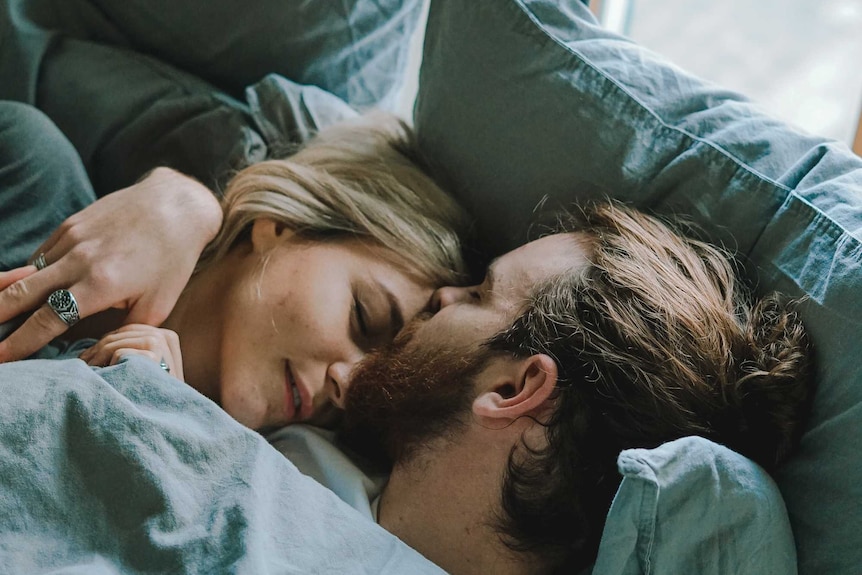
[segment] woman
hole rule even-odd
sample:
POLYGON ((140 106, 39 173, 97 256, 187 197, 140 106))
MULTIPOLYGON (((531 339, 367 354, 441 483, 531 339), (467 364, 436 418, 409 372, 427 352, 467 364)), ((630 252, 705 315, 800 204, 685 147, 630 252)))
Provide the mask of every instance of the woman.
MULTIPOLYGON (((108 333, 80 355, 90 365, 111 365, 127 354, 143 354, 218 403, 238 421, 256 430, 302 421, 326 424, 343 400, 344 385, 354 364, 368 351, 390 341, 405 321, 426 307, 434 287, 459 281, 464 270, 457 233, 466 220, 462 211, 423 170, 408 128, 391 115, 376 114, 326 129, 289 159, 264 161, 240 171, 228 184, 222 203, 224 222, 161 328, 134 322, 108 333)), ((54 257, 48 241, 38 267, 50 270, 54 257)), ((25 272, 12 270, 9 277, 21 277, 25 272)))

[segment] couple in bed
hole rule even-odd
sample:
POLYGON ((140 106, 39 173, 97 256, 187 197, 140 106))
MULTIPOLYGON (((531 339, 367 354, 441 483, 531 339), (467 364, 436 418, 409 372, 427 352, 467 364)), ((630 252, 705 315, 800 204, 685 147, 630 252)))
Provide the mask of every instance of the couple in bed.
MULTIPOLYGON (((654 446, 689 434, 720 441, 770 469, 785 456, 796 438, 808 383, 807 337, 794 312, 775 297, 750 301, 724 251, 678 233, 659 220, 615 203, 584 206, 561 218, 555 231, 493 260, 479 286, 458 287, 464 276, 458 240, 463 220, 460 210, 426 173, 406 128, 387 115, 327 129, 290 159, 265 162, 240 171, 226 188, 220 212, 207 188, 170 170, 158 169, 138 184, 100 199, 64 223, 45 243, 31 239, 25 251, 36 262, 0 273, 0 323, 28 311, 36 311, 0 345, 0 362, 22 359, 84 317, 111 306, 127 309, 126 324, 72 351, 94 366, 115 363, 125 354, 144 354, 218 403, 239 422, 259 430, 300 422, 339 426, 347 436, 376 446, 392 468, 379 504, 378 523, 451 573, 532 573, 581 568, 594 559, 608 507, 619 483, 615 460, 622 449, 654 446)), ((3 166, 30 156, 30 170, 51 181, 51 166, 6 136, 19 122, 0 126, 3 166)), ((72 153, 56 134, 51 161, 72 153)), ((13 189, 25 180, 45 194, 55 193, 36 177, 19 179, 13 189)), ((39 117, 28 120, 50 131, 50 123, 39 117)), ((30 116, 36 112, 18 107, 12 113, 30 116)))

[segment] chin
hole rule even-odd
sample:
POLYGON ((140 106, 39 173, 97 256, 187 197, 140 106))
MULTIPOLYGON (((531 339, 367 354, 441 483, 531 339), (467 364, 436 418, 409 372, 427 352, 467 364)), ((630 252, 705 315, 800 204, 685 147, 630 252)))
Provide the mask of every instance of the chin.
POLYGON ((233 396, 229 393, 223 393, 221 407, 225 411, 238 422, 248 428, 259 431, 266 429, 273 429, 280 426, 277 422, 273 422, 267 415, 268 412, 266 403, 257 401, 249 400, 246 394, 239 397, 233 396))

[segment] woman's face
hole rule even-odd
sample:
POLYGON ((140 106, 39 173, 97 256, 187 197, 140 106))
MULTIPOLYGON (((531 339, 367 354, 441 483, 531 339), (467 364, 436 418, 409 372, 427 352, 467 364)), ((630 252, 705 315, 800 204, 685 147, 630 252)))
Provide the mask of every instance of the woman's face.
POLYGON ((314 241, 302 240, 268 220, 257 220, 252 231, 253 250, 244 256, 245 262, 227 295, 221 341, 219 399, 223 408, 241 423, 255 430, 303 421, 325 425, 343 404, 349 375, 354 366, 368 351, 391 341, 406 321, 428 306, 433 286, 419 283, 382 258, 383 248, 365 244, 357 240, 314 241))

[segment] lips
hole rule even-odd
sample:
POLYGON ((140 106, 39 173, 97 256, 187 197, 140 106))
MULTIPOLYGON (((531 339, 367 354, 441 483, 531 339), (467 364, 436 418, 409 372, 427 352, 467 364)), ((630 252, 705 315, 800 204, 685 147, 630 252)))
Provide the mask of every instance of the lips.
POLYGON ((285 403, 284 410, 287 421, 294 421, 302 406, 301 396, 292 370, 289 362, 285 362, 285 403))
POLYGON ((286 376, 285 381, 286 392, 285 403, 285 415, 288 421, 293 421, 307 419, 311 410, 310 402, 301 381, 298 381, 291 367, 290 362, 286 362, 285 369, 286 376))

